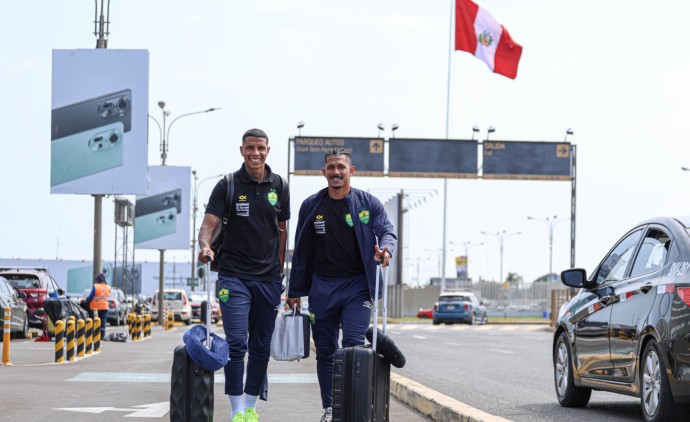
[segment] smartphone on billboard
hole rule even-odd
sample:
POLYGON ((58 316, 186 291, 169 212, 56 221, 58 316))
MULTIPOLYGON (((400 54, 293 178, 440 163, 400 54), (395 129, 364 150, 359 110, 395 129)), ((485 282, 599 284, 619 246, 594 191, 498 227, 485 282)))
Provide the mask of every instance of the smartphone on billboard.
POLYGON ((51 187, 123 165, 123 159, 124 127, 122 122, 117 121, 110 124, 52 140, 51 145, 51 187))
POLYGON ((51 140, 62 138, 116 122, 122 122, 124 132, 129 132, 131 128, 132 106, 132 94, 130 89, 125 89, 64 106, 52 110, 51 123, 51 140))
POLYGON ((136 217, 152 213, 163 209, 172 207, 176 208, 178 215, 181 211, 182 201, 182 192, 180 188, 173 190, 156 194, 137 199, 135 207, 135 217, 136 217))
POLYGON ((134 243, 136 244, 176 233, 177 223, 177 209, 173 207, 135 217, 134 236, 134 243))
POLYGON ((177 214, 180 214, 182 209, 182 189, 175 189, 173 190, 151 195, 137 200, 135 207, 135 229, 134 242, 135 244, 158 238, 176 233, 177 223, 177 214))

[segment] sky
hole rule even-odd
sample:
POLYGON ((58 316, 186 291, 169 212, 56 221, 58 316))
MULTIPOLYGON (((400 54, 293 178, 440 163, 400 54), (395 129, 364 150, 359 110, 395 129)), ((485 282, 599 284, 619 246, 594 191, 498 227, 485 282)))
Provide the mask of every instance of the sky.
MULTIPOLYGON (((382 135, 389 138, 391 124, 398 123, 397 138, 444 138, 446 129, 446 94, 450 93, 449 138, 469 139, 476 124, 482 141, 490 124, 496 128, 490 140, 562 141, 569 127, 575 132, 568 140, 578 146, 576 265, 591 271, 619 237, 639 222, 654 216, 688 215, 690 197, 684 195, 690 176, 680 168, 690 163, 687 153, 690 55, 683 47, 690 4, 680 1, 643 2, 639 0, 597 2, 484 0, 477 3, 495 17, 524 49, 515 81, 490 72, 486 65, 466 52, 452 52, 450 87, 448 83, 450 1, 393 0, 333 2, 310 0, 183 1, 179 0, 112 0, 108 49, 146 49, 150 52, 149 113, 160 121, 163 115, 155 103, 164 99, 172 117, 217 106, 222 110, 180 119, 170 131, 168 165, 193 167, 200 179, 238 169, 242 162, 239 147, 242 133, 253 126, 264 129, 270 137, 269 166, 286 177, 288 170, 288 138, 297 134, 296 122, 304 121, 303 136, 375 137, 379 121, 387 128, 382 135)), ((95 48, 93 1, 57 0, 37 2, 10 2, 0 16, 0 85, 0 119, 5 135, 0 143, 0 258, 93 259, 93 199, 88 195, 50 195, 50 158, 51 50, 95 48)), ((504 240, 503 273, 516 272, 529 281, 546 274, 549 268, 548 224, 526 218, 570 217, 570 182, 544 181, 447 180, 447 235, 449 242, 482 244, 469 248, 469 273, 472 278, 499 279, 500 257, 498 239, 481 232, 521 232, 504 240)), ((358 178, 355 171, 352 185, 385 196, 400 189, 428 199, 408 212, 409 232, 407 271, 415 284, 418 270, 422 280, 438 276, 443 226, 443 179, 358 178)), ((322 177, 290 176, 293 228, 302 200, 326 185, 322 177)), ((558 272, 570 266, 570 224, 565 220, 554 225, 553 269, 558 272)), ((103 259, 114 259, 115 245, 112 196, 103 200, 103 259)), ((148 165, 160 165, 159 134, 154 124, 149 126, 148 165)), ((454 274, 453 257, 464 254, 464 248, 448 243, 446 276, 454 274)), ((166 251, 166 259, 190 262, 191 250, 166 251)), ((199 186, 199 204, 205 204, 214 183, 209 180, 199 186)), ((136 260, 157 261, 158 251, 136 250, 136 260)))

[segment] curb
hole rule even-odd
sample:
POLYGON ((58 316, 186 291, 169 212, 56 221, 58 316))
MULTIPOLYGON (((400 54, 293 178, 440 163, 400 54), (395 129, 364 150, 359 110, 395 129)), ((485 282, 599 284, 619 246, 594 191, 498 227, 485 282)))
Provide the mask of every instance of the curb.
POLYGON ((424 416, 430 417, 433 421, 440 422, 509 422, 509 420, 504 418, 492 415, 474 408, 450 397, 435 391, 425 386, 395 373, 391 372, 391 376, 390 385, 391 395, 424 416))

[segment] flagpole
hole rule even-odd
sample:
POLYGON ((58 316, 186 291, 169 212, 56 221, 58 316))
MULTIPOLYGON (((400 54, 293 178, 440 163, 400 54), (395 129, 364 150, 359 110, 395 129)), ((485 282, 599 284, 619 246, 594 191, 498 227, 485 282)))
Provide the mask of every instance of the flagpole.
MULTIPOLYGON (((452 59, 452 55, 454 47, 454 31, 453 31, 455 4, 457 0, 450 0, 451 9, 450 12, 449 35, 448 62, 447 89, 446 119, 445 134, 445 138, 449 139, 450 105, 451 91, 452 59)), ((447 178, 444 178, 443 195, 443 225, 442 240, 443 244, 442 251, 441 292, 442 293, 446 290, 446 274, 447 236, 447 178)))

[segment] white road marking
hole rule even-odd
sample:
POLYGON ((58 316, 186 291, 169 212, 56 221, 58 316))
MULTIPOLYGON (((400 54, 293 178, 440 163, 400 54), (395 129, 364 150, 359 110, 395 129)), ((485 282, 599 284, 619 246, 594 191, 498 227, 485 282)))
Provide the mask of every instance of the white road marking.
POLYGON ((495 328, 490 325, 485 325, 475 328, 475 331, 486 331, 494 329, 495 328))
POLYGON ((488 349, 488 351, 497 352, 495 353, 511 354, 515 354, 515 352, 506 350, 496 349, 488 349))
POLYGON ((515 330, 519 328, 517 325, 512 325, 514 326, 504 326, 499 329, 502 331, 511 331, 515 330))
POLYGON ((428 338, 426 337, 417 335, 413 335, 412 337, 418 339, 424 340, 428 338))
POLYGON ((406 325, 401 325, 399 328, 402 330, 413 330, 418 328, 418 325, 414 324, 404 324, 406 325))
POLYGON ((450 342, 445 342, 443 343, 449 345, 454 346, 462 346, 462 344, 450 342))
POLYGON ((124 417, 155 417, 159 418, 162 417, 169 412, 169 402, 161 402, 156 403, 134 406, 134 408, 97 407, 69 408, 55 408, 55 410, 59 410, 94 414, 98 414, 109 411, 128 412, 133 412, 123 416, 124 417))

